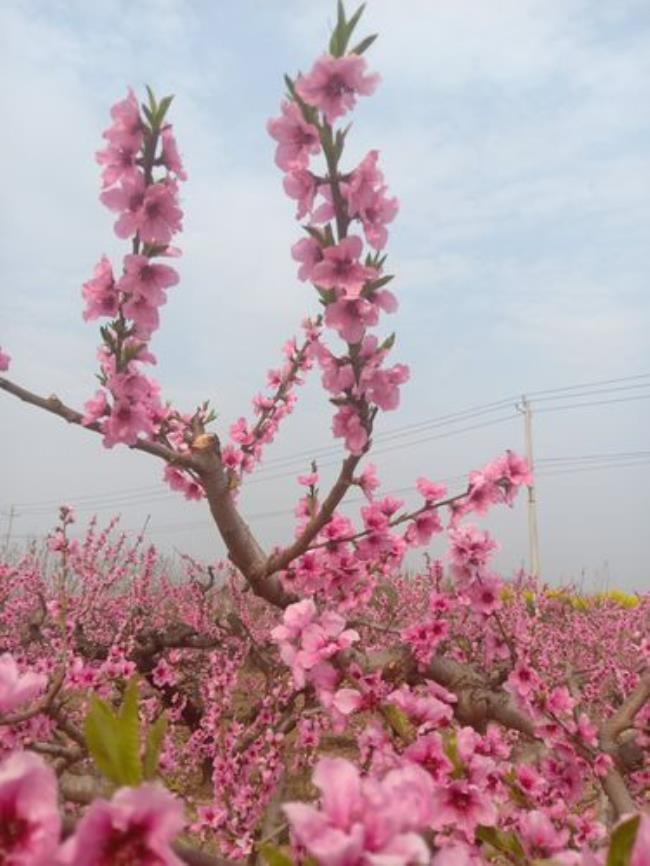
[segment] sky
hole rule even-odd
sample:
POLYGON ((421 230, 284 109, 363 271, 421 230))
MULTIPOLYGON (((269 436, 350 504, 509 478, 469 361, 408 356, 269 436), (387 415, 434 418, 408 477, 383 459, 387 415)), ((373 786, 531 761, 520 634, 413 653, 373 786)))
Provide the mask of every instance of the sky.
MULTIPOLYGON (((387 183, 401 203, 387 250, 400 310, 382 322, 382 333, 398 333, 393 358, 412 368, 399 410, 378 419, 375 449, 384 491, 398 490, 410 505, 417 476, 449 480, 451 490, 461 490, 465 474, 507 448, 524 451, 524 424, 515 405, 523 393, 531 397, 542 577, 550 583, 641 590, 650 588, 646 539, 650 505, 650 311, 648 247, 650 205, 650 8, 645 0, 369 0, 359 31, 380 33, 367 58, 383 83, 354 113, 346 157, 351 168, 372 148, 378 148, 387 183)), ((126 250, 112 232, 112 215, 99 204, 100 177, 94 159, 111 106, 131 87, 176 95, 170 115, 190 179, 182 188, 181 283, 171 290, 153 346, 164 396, 186 410, 209 398, 219 415, 215 430, 224 437, 231 422, 250 413, 250 400, 280 360, 282 344, 318 306, 312 289, 298 281, 288 249, 302 233, 282 189, 265 123, 279 108, 285 72, 307 71, 326 45, 336 12, 331 0, 142 0, 134 4, 116 0, 8 0, 0 6, 0 50, 3 192, 0 208, 0 345, 12 355, 11 379, 79 407, 95 391, 97 324, 82 322, 80 288, 103 252, 117 262, 126 250)), ((184 551, 211 562, 224 552, 203 504, 188 503, 164 487, 156 460, 118 447, 108 452, 96 436, 0 394, 0 540, 21 543, 50 529, 60 502, 76 506, 81 529, 94 512, 102 522, 119 513, 125 530, 137 532, 147 521, 147 537, 167 553, 184 551)), ((342 450, 330 435, 331 408, 313 370, 295 410, 241 495, 242 510, 267 548, 292 540, 292 509, 300 492, 294 477, 317 455, 325 482, 335 470, 342 450)), ((507 577, 528 559, 527 514, 523 495, 515 507, 492 513, 484 523, 501 542, 496 564, 507 577)), ((355 517, 361 503, 353 500, 344 512, 355 517)))

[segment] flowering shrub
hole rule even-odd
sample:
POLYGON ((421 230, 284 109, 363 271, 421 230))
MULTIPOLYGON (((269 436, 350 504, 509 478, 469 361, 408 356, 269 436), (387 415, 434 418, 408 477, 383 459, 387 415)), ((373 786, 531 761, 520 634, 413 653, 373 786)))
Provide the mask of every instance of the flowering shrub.
MULTIPOLYGON (((507 583, 490 566, 496 540, 472 523, 498 504, 508 506, 532 477, 526 462, 510 451, 470 474, 467 489, 456 494, 423 476, 414 482, 422 501, 414 511, 380 490, 377 468, 365 461, 380 413, 396 409, 409 368, 388 361, 396 339, 376 336, 380 319, 398 309, 386 270, 388 229, 398 210, 372 149, 355 168, 343 165, 349 114, 379 83, 364 59, 374 35, 352 44, 363 8, 348 19, 341 4, 328 49, 307 73, 289 79, 279 115, 268 122, 286 194, 295 201, 302 234, 291 249, 299 280, 311 283, 322 311, 302 322, 303 337, 286 342, 283 363, 268 374, 268 392, 253 399, 254 420, 236 419, 225 443, 207 429, 216 418, 207 403, 185 413, 163 401, 160 385, 143 371, 156 361, 150 346, 177 274, 168 261, 181 253, 172 243, 183 225, 177 190, 186 177, 168 118, 172 97, 139 103, 132 91, 114 106, 97 160, 102 168, 101 202, 116 214, 115 233, 129 244, 119 269, 104 255, 82 289, 85 321, 100 319, 99 389, 80 412, 0 377, 1 389, 101 436, 106 447, 123 444, 164 461, 164 480, 188 499, 206 499, 229 559, 208 568, 185 557, 183 582, 174 581, 142 536, 130 544, 115 520, 101 530, 94 519, 80 538, 71 537, 75 514, 65 505, 47 543, 48 559, 35 550, 0 564, 0 862, 14 864, 221 864, 263 857, 271 866, 316 862, 328 866, 539 864, 646 866, 649 862, 650 596, 603 595, 590 599, 548 590, 523 573, 507 583), (237 493, 296 404, 296 389, 315 365, 333 408, 332 430, 347 452, 332 488, 323 494, 316 464, 297 478, 302 491, 293 541, 266 554, 236 507, 237 493), (446 536, 446 554, 407 578, 402 567, 408 550, 428 545, 433 536, 446 536), (343 497, 358 486, 366 499, 356 521, 339 513, 343 497)), ((9 369, 10 357, 0 351, 0 372, 9 369)))

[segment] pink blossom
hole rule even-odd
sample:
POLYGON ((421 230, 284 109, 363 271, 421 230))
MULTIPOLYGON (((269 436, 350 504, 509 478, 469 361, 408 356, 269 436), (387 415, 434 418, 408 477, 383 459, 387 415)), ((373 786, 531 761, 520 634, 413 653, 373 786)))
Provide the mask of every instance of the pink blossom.
POLYGON ((314 266, 312 270, 312 280, 316 285, 326 288, 338 288, 343 290, 345 299, 354 299, 358 298, 366 282, 376 278, 377 272, 375 268, 362 265, 359 260, 363 247, 361 239, 356 236, 350 236, 345 238, 336 245, 323 248, 323 260, 314 266))
POLYGON ((322 110, 328 122, 332 123, 338 118, 353 108, 356 102, 356 95, 369 95, 373 93, 379 80, 379 75, 365 75, 366 63, 364 58, 354 54, 342 57, 335 57, 324 55, 316 61, 310 73, 297 79, 295 87, 298 94, 306 103, 322 110))
POLYGON ((496 575, 489 574, 479 577, 473 581, 469 589, 469 595, 473 610, 486 616, 491 614, 501 607, 500 592, 502 588, 502 583, 496 575))
POLYGON ((40 757, 29 752, 14 752, 0 764, 0 862, 9 866, 51 866, 53 853, 58 845, 61 827, 57 799, 57 786, 55 774, 40 757))
POLYGON ((145 194, 145 180, 140 172, 136 176, 124 178, 119 186, 103 191, 99 198, 110 210, 120 213, 114 225, 115 232, 118 237, 124 239, 131 237, 137 233, 142 219, 142 210, 145 194))
POLYGON ((415 694, 406 684, 388 694, 387 701, 402 709, 417 726, 424 725, 433 727, 444 726, 451 720, 453 713, 451 706, 431 694, 415 694))
POLYGON ((325 322, 328 327, 334 328, 342 339, 351 344, 359 343, 363 338, 366 327, 377 324, 379 316, 379 310, 376 304, 364 298, 353 300, 342 299, 327 305, 325 312, 325 322))
POLYGON ((298 271, 298 276, 301 281, 311 280, 314 266, 323 260, 323 251, 321 245, 312 236, 302 239, 296 243, 291 248, 292 258, 302 264, 298 271))
POLYGON ((10 365, 11 360, 11 356, 4 352, 0 349, 0 372, 4 372, 8 370, 10 365))
POLYGON ((443 527, 438 514, 434 511, 425 511, 416 516, 410 523, 404 535, 406 542, 412 546, 420 546, 428 544, 434 533, 438 533, 443 531, 443 527))
POLYGON ((154 332, 158 329, 160 321, 160 317, 157 306, 153 305, 148 298, 142 295, 133 295, 123 306, 123 311, 126 318, 131 320, 134 324, 136 329, 135 333, 142 340, 149 340, 154 332))
POLYGON ((363 377, 364 392, 367 398, 385 411, 395 410, 398 406, 400 393, 399 386, 407 382, 410 376, 409 366, 402 364, 395 364, 392 368, 376 370, 370 375, 363 377))
POLYGON ((181 803, 158 784, 145 784, 135 789, 127 788, 119 789, 110 801, 99 799, 94 801, 77 826, 75 833, 62 847, 61 862, 67 866, 106 866, 110 863, 151 864, 157 866, 182 866, 182 861, 172 852, 171 843, 184 827, 181 803))
POLYGON ((84 404, 84 415, 82 419, 82 424, 86 426, 96 423, 100 419, 109 412, 109 407, 105 391, 97 391, 94 396, 84 404))
POLYGON ((454 843, 446 845, 437 851, 432 860, 432 866, 483 866, 475 857, 473 849, 468 845, 455 842, 454 843))
POLYGON ((314 621, 317 615, 317 610, 315 604, 312 599, 305 599, 300 602, 289 605, 284 612, 282 625, 275 627, 271 632, 272 639, 276 641, 293 641, 300 637, 304 629, 314 621))
POLYGON ((377 468, 375 464, 369 463, 365 468, 360 476, 356 479, 357 483, 368 500, 372 501, 374 491, 381 485, 377 476, 377 468))
POLYGON ((572 711, 576 703, 566 686, 556 686, 551 692, 548 698, 548 708, 556 715, 561 715, 572 711))
POLYGON ((113 105, 110 111, 113 122, 111 126, 103 133, 103 137, 109 141, 114 146, 137 151, 142 143, 144 131, 144 125, 141 118, 137 99, 132 89, 129 88, 127 97, 113 105))
POLYGON ((351 217, 357 217, 361 220, 368 243, 377 250, 384 249, 388 235, 385 224, 393 220, 399 210, 396 198, 386 199, 382 173, 377 169, 378 151, 374 150, 369 152, 362 162, 353 173, 349 181, 342 186, 348 205, 348 212, 351 217))
POLYGON ((580 738, 586 745, 594 747, 598 744, 598 729, 589 719, 585 713, 581 713, 578 718, 577 725, 577 733, 580 738))
POLYGON ((82 291, 83 298, 86 302, 86 308, 83 314, 84 320, 88 321, 103 317, 113 318, 117 315, 119 304, 119 296, 114 279, 112 267, 108 258, 104 254, 96 266, 92 279, 83 284, 82 291))
POLYGON ((163 164, 168 171, 176 175, 179 180, 183 181, 187 181, 187 174, 184 169, 181 158, 178 151, 176 141, 172 131, 171 125, 166 125, 163 129, 161 135, 161 140, 162 144, 160 157, 163 164))
POLYGON ((19 707, 30 702, 43 691, 47 683, 47 676, 29 671, 22 675, 14 658, 10 653, 0 654, 0 715, 12 712, 19 707))
POLYGON ((441 735, 435 731, 428 734, 419 736, 415 742, 408 746, 404 753, 405 757, 423 767, 432 777, 435 782, 442 783, 448 778, 453 770, 453 765, 445 753, 443 741, 441 735))
POLYGON ((289 197, 297 201, 297 206, 296 219, 303 219, 312 209, 317 188, 315 178, 307 169, 299 168, 291 171, 286 174, 283 181, 283 186, 286 193, 289 197))
POLYGON ((138 228, 140 239, 146 243, 158 245, 167 245, 171 240, 173 235, 182 229, 181 221, 183 214, 176 201, 177 191, 176 184, 171 181, 154 183, 148 187, 145 194, 138 228))
POLYGON ((389 199, 382 195, 377 195, 372 205, 365 208, 360 215, 366 239, 369 245, 378 250, 382 250, 386 245, 388 238, 388 232, 386 228, 386 223, 391 222, 397 214, 399 208, 397 198, 389 199))
POLYGON ((182 493, 187 500, 200 500, 205 496, 203 488, 195 479, 190 477, 180 470, 168 464, 165 468, 163 475, 164 479, 171 489, 182 493))
POLYGON ((522 697, 527 697, 539 685, 539 679, 536 673, 524 661, 518 661, 514 668, 508 677, 507 683, 515 693, 522 697))
POLYGON ((99 198, 110 209, 120 214, 114 228, 117 236, 123 239, 131 237, 137 233, 143 242, 162 246, 169 243, 173 235, 181 229, 182 212, 176 202, 176 184, 172 181, 163 181, 146 186, 143 176, 139 175, 135 179, 125 178, 120 186, 104 191, 99 198))
POLYGON ((312 124, 305 121, 298 105, 293 102, 283 101, 281 108, 282 113, 280 117, 270 119, 267 124, 267 130, 270 136, 278 142, 275 158, 276 165, 284 171, 290 171, 308 166, 310 155, 320 153, 320 140, 318 129, 312 124))
POLYGON ((420 494, 422 495, 426 502, 434 502, 445 497, 447 493, 447 488, 445 485, 432 482, 424 477, 419 477, 416 482, 416 486, 420 494))
POLYGON ((453 573, 460 577, 470 577, 486 565, 493 551, 498 547, 487 531, 481 533, 472 525, 465 526, 449 529, 448 536, 450 541, 449 556, 451 560, 453 573))
POLYGON ((368 434, 356 410, 353 406, 347 405, 341 407, 333 417, 332 428, 334 437, 344 437, 346 446, 350 453, 358 455, 362 453, 368 441, 368 434))
POLYGON ((363 702, 363 697, 358 690, 349 688, 341 688, 336 691, 333 696, 333 705, 337 711, 346 716, 351 714, 359 709, 363 702))
POLYGON ((165 299, 164 290, 177 284, 179 280, 177 271, 169 266, 155 263, 148 257, 143 255, 125 255, 124 260, 124 272, 118 284, 119 289, 125 293, 142 295, 148 298, 150 302, 156 305, 163 303, 165 299))
POLYGON ((434 817, 432 823, 435 829, 439 829, 450 825, 464 833, 469 842, 473 840, 476 826, 480 824, 490 826, 495 824, 497 819, 497 810, 492 800, 476 786, 462 780, 452 782, 446 787, 439 787, 434 790, 433 799, 434 817))
POLYGON ((134 402, 130 400, 116 400, 108 417, 104 422, 104 445, 109 448, 118 443, 134 445, 140 433, 147 435, 153 432, 154 425, 150 413, 146 404, 142 402, 134 402))
POLYGON ((136 162, 138 147, 109 144, 102 150, 96 152, 96 162, 104 167, 102 174, 103 187, 107 188, 121 180, 134 180, 140 171, 136 162))
POLYGON ((431 818, 431 795, 434 787, 429 776, 415 765, 390 771, 382 780, 372 778, 362 779, 357 768, 342 758, 322 758, 317 764, 313 777, 314 784, 321 790, 320 809, 304 803, 287 803, 283 807, 295 837, 322 866, 403 866, 428 863, 430 855, 424 841, 414 831, 424 830, 431 818))
POLYGON ((540 810, 534 810, 520 815, 519 822, 520 838, 524 848, 530 858, 549 858, 567 845, 569 834, 566 829, 558 831, 545 813, 540 810))

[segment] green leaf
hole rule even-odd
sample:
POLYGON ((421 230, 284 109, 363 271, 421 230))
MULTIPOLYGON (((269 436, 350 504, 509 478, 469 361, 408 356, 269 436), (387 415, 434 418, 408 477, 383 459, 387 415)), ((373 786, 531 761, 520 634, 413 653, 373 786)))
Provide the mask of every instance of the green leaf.
POLYGON ((303 227, 306 232, 319 243, 323 246, 325 243, 325 238, 323 232, 313 226, 305 225, 303 227))
POLYGON ((388 704, 383 707, 382 712, 393 731, 405 741, 410 743, 415 740, 416 734, 415 729, 408 717, 401 709, 392 704, 388 704))
POLYGON ((139 342, 128 346, 124 348, 123 353, 123 360, 125 364, 135 359, 141 351, 146 345, 146 343, 139 342))
POLYGON ((319 293, 321 302, 326 306, 336 301, 337 297, 335 289, 324 289, 319 287, 315 287, 319 293))
POLYGON ((160 127, 169 108, 175 96, 171 95, 163 98, 160 103, 156 115, 156 125, 160 127))
POLYGON ((284 81, 287 88, 288 94, 292 99, 295 98, 295 88, 293 80, 289 76, 285 74, 284 77, 284 81))
POLYGON ((155 116, 157 112, 158 107, 153 91, 149 85, 145 85, 149 101, 149 108, 152 114, 155 116))
POLYGON ((525 853, 518 838, 514 832, 507 832, 491 826, 479 826, 476 830, 476 835, 479 840, 490 845, 498 851, 513 856, 518 861, 525 861, 525 853))
POLYGON ((141 106, 145 116, 151 127, 155 126, 155 117, 151 110, 150 110, 143 102, 141 106))
POLYGON ((293 862, 287 851, 268 843, 263 843, 259 849, 261 854, 268 866, 293 866, 293 862))
POLYGON ((147 734, 143 764, 143 777, 148 780, 153 778, 157 772, 159 759, 162 746, 167 728, 167 720, 162 714, 150 727, 147 734))
POLYGON ((606 866, 629 866, 632 852, 636 838, 640 822, 640 815, 636 815, 618 826, 612 833, 606 862, 606 866))
POLYGON ((324 235, 325 239, 324 242, 324 246, 331 246, 335 245, 335 240, 331 224, 329 223, 325 225, 324 235))
POLYGON ((140 732, 138 707, 139 699, 139 688, 135 677, 128 682, 118 720, 118 739, 121 779, 121 783, 128 786, 138 786, 142 780, 142 768, 140 756, 140 732))
POLYGON ((378 36, 378 34, 370 35, 362 40, 355 46, 350 50, 350 54, 362 55, 370 46, 374 43, 378 36))
POLYGON ((382 277, 367 284, 366 288, 369 294, 376 291, 386 285, 394 279, 394 275, 386 275, 382 277))
POLYGON ((85 719, 84 731, 87 748, 100 772, 110 781, 119 785, 121 782, 119 764, 119 749, 117 729, 117 718, 107 704, 95 695, 91 695, 90 702, 90 707, 85 719))
POLYGON ((366 3, 363 3, 352 16, 345 27, 345 41, 344 50, 346 48, 350 38, 364 11, 366 3))
POLYGON ((384 340, 380 346, 380 350, 385 351, 389 351, 394 346, 396 338, 395 331, 384 340))
POLYGON ((459 754, 458 750, 456 733, 452 730, 444 739, 444 751, 454 768, 451 775, 454 780, 462 777, 464 769, 464 766, 459 754))

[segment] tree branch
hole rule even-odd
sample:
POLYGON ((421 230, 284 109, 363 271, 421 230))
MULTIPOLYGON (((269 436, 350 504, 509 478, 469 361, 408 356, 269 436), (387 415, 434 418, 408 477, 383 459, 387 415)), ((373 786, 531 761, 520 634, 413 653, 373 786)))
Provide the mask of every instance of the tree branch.
MULTIPOLYGON (((55 415, 70 423, 96 433, 102 433, 100 425, 96 422, 89 424, 82 424, 83 414, 65 404, 54 394, 46 398, 25 389, 4 377, 0 377, 0 389, 15 396, 22 401, 55 415)), ((144 452, 170 463, 191 468, 192 463, 191 457, 181 454, 161 444, 139 439, 134 445, 128 446, 132 449, 144 452)))
POLYGON ((296 541, 288 547, 270 556, 265 565, 265 574, 272 575, 276 572, 286 569, 292 561, 306 552, 314 539, 332 518, 334 512, 344 497, 352 483, 354 470, 361 459, 361 455, 349 455, 344 461, 338 476, 328 495, 317 513, 312 518, 296 541))

